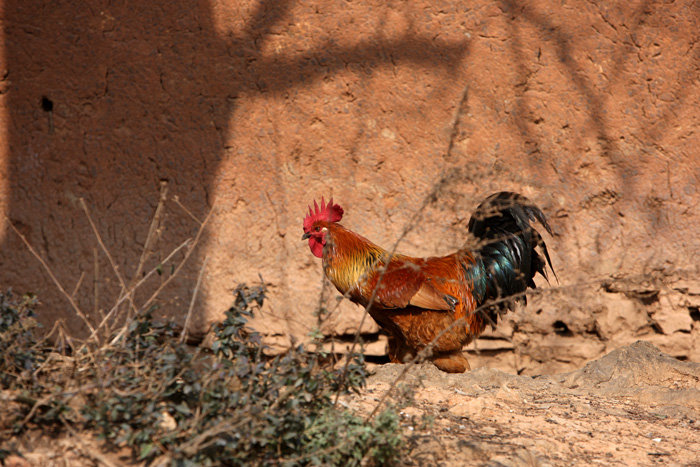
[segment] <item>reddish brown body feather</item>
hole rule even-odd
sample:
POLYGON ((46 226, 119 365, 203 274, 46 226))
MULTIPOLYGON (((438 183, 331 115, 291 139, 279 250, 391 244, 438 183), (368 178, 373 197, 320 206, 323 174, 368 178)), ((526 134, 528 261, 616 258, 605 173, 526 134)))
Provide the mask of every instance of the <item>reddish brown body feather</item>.
POLYGON ((370 304, 369 313, 389 334, 389 355, 392 361, 402 361, 430 345, 433 362, 444 371, 463 372, 470 367, 461 352, 462 347, 483 332, 486 324, 482 315, 474 312, 477 304, 472 294, 473 286, 466 276, 464 267, 475 263, 471 254, 463 250, 444 257, 416 258, 394 254, 390 259, 387 252, 361 236, 346 229, 340 224, 328 222, 322 225, 327 229, 326 242, 323 252, 324 271, 340 292, 362 306, 370 304))

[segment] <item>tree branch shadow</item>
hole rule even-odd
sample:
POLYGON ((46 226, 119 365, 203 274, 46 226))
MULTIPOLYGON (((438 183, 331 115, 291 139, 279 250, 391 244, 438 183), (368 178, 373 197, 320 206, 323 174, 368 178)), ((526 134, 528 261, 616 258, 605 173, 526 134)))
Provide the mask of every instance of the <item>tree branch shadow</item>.
MULTIPOLYGON (((168 180, 174 195, 186 205, 194 219, 203 218, 213 203, 214 182, 223 160, 246 157, 228 152, 225 147, 240 95, 280 94, 345 70, 349 64, 358 64, 370 75, 380 68, 406 62, 449 76, 468 55, 468 41, 449 42, 409 32, 400 37, 384 38, 380 31, 349 46, 334 38, 314 45, 307 50, 273 54, 262 53, 274 27, 288 20, 296 3, 290 0, 257 2, 240 33, 221 36, 214 25, 214 2, 203 0, 195 10, 187 0, 139 5, 135 8, 106 1, 78 12, 71 4, 56 3, 49 6, 38 0, 7 0, 3 14, 7 66, 12 74, 12 92, 8 95, 9 199, 8 219, 22 229, 30 244, 39 245, 61 283, 70 284, 85 273, 84 283, 104 281, 100 299, 109 302, 120 290, 94 270, 89 226, 77 216, 72 199, 86 199, 109 248, 115 251, 115 264, 130 282, 140 255, 128 246, 147 236, 146 223, 130 221, 149 218, 160 181, 168 180), (53 124, 47 133, 47 121, 53 124)), ((21 289, 38 291, 50 315, 45 320, 71 316, 70 310, 14 235, 6 235, 1 246, 0 266, 5 272, 3 279, 21 289)), ((169 291, 185 300, 205 255, 197 253, 169 291)), ((169 217, 160 248, 169 251, 181 241, 177 233, 193 229, 192 222, 169 217)), ((90 294, 78 293, 82 309, 92 309, 90 294)), ((86 332, 86 327, 76 323, 74 330, 86 332)))

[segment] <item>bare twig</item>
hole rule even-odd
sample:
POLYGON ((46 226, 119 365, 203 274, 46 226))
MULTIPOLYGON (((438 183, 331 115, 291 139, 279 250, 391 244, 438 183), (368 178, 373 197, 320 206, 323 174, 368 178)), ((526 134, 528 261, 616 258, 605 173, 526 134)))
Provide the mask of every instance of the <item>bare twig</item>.
POLYGON ((225 422, 222 422, 210 428, 191 439, 180 447, 182 451, 190 455, 191 455, 203 449, 203 447, 208 445, 207 443, 216 437, 217 435, 226 433, 235 432, 236 429, 246 421, 242 419, 233 424, 225 422))
MULTIPOLYGON (((157 289, 141 306, 141 310, 147 309, 163 290, 179 273, 188 260, 198 243, 202 235, 210 217, 214 210, 214 207, 212 207, 199 229, 194 239, 190 244, 188 249, 185 253, 185 256, 173 272, 157 289)), ((111 344, 113 344, 123 336, 125 330, 124 328, 112 339, 111 344)))
POLYGON ((36 251, 31 245, 24 235, 17 229, 6 215, 5 219, 12 229, 19 237, 34 257, 38 260, 61 293, 68 301, 75 312, 83 321, 92 333, 94 333, 94 328, 86 316, 75 301, 72 295, 68 294, 56 277, 51 269, 45 261, 36 251))
MULTIPOLYGON (((96 329, 98 331, 100 330, 118 309, 118 308, 127 298, 131 294, 125 294, 120 297, 98 325, 96 329)), ((161 264, 167 264, 171 258, 177 254, 180 250, 191 243, 192 239, 187 239, 177 247, 165 258, 161 264)), ((152 268, 144 277, 131 287, 132 292, 137 289, 157 271, 159 266, 152 268)), ((92 339, 94 335, 91 335, 88 340, 92 339)))
POLYGON ((85 276, 85 272, 83 270, 74 288, 72 294, 71 292, 71 297, 75 297, 76 294, 80 287, 85 276))
POLYGON ((147 308, 160 293, 178 274, 189 258, 196 247, 204 231, 210 217, 214 210, 213 206, 202 223, 194 239, 189 246, 188 250, 185 252, 185 256, 176 268, 174 272, 166 279, 152 295, 141 307, 143 309, 147 308))
POLYGON ((69 432, 72 439, 76 442, 79 453, 88 458, 97 464, 101 464, 107 467, 116 467, 116 465, 98 451, 88 446, 83 442, 81 437, 65 419, 61 416, 61 420, 63 424, 69 432))
MULTIPOLYGON (((155 235, 156 232, 163 216, 163 210, 167 199, 168 189, 168 182, 163 179, 160 183, 160 194, 159 201, 152 219, 136 271, 133 276, 131 283, 132 286, 137 281, 143 270, 143 268, 150 252, 155 235)), ((131 286, 130 291, 126 292, 133 296, 133 289, 131 286)))
MULTIPOLYGON (((406 363, 402 369, 401 373, 397 376, 375 406, 372 412, 366 417, 366 421, 371 420, 398 384, 412 367, 428 358, 433 347, 444 334, 449 331, 455 326, 461 325, 466 323, 466 318, 460 318, 442 331, 422 349, 418 353, 411 361, 406 363)), ((602 276, 588 281, 578 281, 574 284, 543 290, 538 289, 527 291, 490 301, 475 309, 473 313, 480 313, 490 324, 495 325, 486 311, 490 307, 497 304, 509 301, 527 295, 531 295, 547 293, 554 291, 558 292, 564 289, 578 289, 585 285, 600 285, 603 280, 602 276)), ((512 338, 506 337, 512 343, 512 338)))
MULTIPOLYGON (((376 297, 376 293, 388 268, 389 264, 397 249, 400 243, 413 229, 419 220, 427 206, 435 201, 439 193, 442 189, 454 176, 454 172, 451 174, 444 170, 442 174, 429 193, 425 196, 422 204, 413 214, 400 235, 394 243, 389 253, 388 258, 383 258, 384 263, 377 281, 367 305, 365 309, 353 341, 349 354, 353 354, 359 340, 360 333, 373 302, 376 297)), ((461 116, 464 111, 468 95, 468 84, 464 89, 453 123, 450 138, 446 152, 447 157, 451 154, 458 131, 458 126, 461 120, 461 116)), ((348 358, 343 369, 342 379, 344 379, 349 368, 350 359, 348 358)), ((334 407, 339 399, 339 391, 334 399, 334 407)), ((348 298, 347 292, 343 298, 348 298)), ((367 276, 360 280, 366 280, 367 276)))
POLYGON ((93 282, 94 290, 93 289, 94 295, 94 305, 94 316, 99 316, 104 320, 104 314, 102 313, 102 309, 99 305, 99 257, 98 253, 97 248, 93 248, 94 270, 94 278, 93 282))
POLYGON ((205 256, 202 266, 200 270, 194 290, 192 296, 188 311, 180 338, 181 343, 185 341, 190 320, 198 292, 204 273, 208 260, 208 256, 205 256))
POLYGON ((22 429, 34 415, 40 406, 44 405, 51 400, 54 396, 52 393, 40 399, 35 399, 31 397, 23 395, 18 396, 14 399, 17 401, 32 406, 29 412, 18 426, 18 430, 22 429))
POLYGON ((196 222, 201 225, 203 222, 197 217, 188 209, 182 204, 177 195, 173 196, 173 201, 186 213, 196 222))
MULTIPOLYGON (((123 294, 127 289, 126 283, 119 270, 118 266, 114 260, 114 259, 104 243, 100 234, 96 226, 93 221, 84 198, 80 198, 80 204, 85 213, 89 223, 98 242, 102 250, 107 257, 109 262, 112 267, 113 271, 119 282, 122 289, 121 293, 123 294)), ((131 297, 127 298, 133 310, 136 311, 136 308, 131 297)))

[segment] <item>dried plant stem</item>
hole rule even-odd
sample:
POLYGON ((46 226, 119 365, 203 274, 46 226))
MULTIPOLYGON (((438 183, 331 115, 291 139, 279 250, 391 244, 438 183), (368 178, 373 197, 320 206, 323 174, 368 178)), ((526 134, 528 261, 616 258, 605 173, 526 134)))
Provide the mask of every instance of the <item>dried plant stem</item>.
MULTIPOLYGON (((446 182, 448 177, 442 176, 440 180, 436 183, 430 193, 424 199, 422 204, 419 209, 415 212, 398 238, 394 243, 387 257, 380 260, 385 262, 381 268, 380 273, 367 305, 365 309, 350 349, 347 355, 351 355, 354 353, 360 337, 360 331, 366 319, 369 314, 369 310, 376 297, 377 292, 384 276, 388 269, 392 256, 395 254, 399 244, 418 222, 419 217, 430 203, 435 200, 439 191, 446 182)), ((350 362, 350 358, 347 358, 344 366, 342 380, 346 377, 350 362)), ((334 402, 334 407, 337 405, 340 394, 338 390, 334 402)), ((343 297, 348 299, 348 292, 343 297)), ((368 278, 366 276, 360 280, 363 281, 368 278)))
MULTIPOLYGON (((57 350, 66 350, 67 335, 64 329, 65 325, 64 321, 58 318, 55 322, 50 331, 41 337, 37 342, 36 346, 39 347, 53 344, 53 348, 57 350), (51 341, 52 336, 56 335, 54 341, 51 341)), ((42 370, 45 365, 52 359, 51 356, 34 371, 37 373, 42 370)), ((62 351, 57 353, 63 353, 62 351)))
POLYGON ((104 315, 100 306, 99 305, 99 257, 97 248, 93 248, 94 270, 93 288, 94 298, 93 297, 94 303, 93 302, 94 310, 94 316, 99 316, 104 320, 104 315))
POLYGON ((67 292, 58 280, 51 269, 45 261, 36 251, 31 245, 24 235, 17 229, 6 215, 5 219, 12 229, 19 237, 34 257, 38 260, 61 293, 68 301, 75 312, 83 321, 91 332, 94 333, 95 329, 75 301, 72 295, 68 294, 67 292))
POLYGON ((85 272, 83 270, 74 288, 72 294, 71 292, 71 297, 75 297, 76 294, 80 287, 85 276, 85 272))
MULTIPOLYGON (((359 340, 360 332, 369 313, 369 309, 375 297, 377 290, 388 267, 390 259, 394 255, 399 244, 414 227, 429 204, 435 201, 439 192, 450 179, 454 175, 448 173, 444 168, 438 180, 433 186, 430 192, 425 196, 422 204, 415 212, 400 235, 394 243, 387 258, 371 296, 369 302, 364 312, 350 350, 349 354, 353 353, 359 340)), ((466 110, 469 92, 469 87, 467 83, 463 90, 452 123, 450 137, 445 154, 447 159, 451 158, 455 142, 459 132, 459 127, 462 117, 466 110)), ((350 360, 347 359, 343 372, 344 377, 348 370, 350 360)), ((338 403, 339 393, 336 396, 334 405, 338 403)))
POLYGON ((183 445, 179 447, 183 452, 189 455, 193 455, 216 440, 216 436, 220 434, 235 432, 237 428, 244 424, 244 419, 233 424, 222 422, 210 428, 189 440, 183 445))
POLYGON ((177 195, 173 196, 173 201, 187 214, 196 222, 201 225, 202 221, 197 217, 188 209, 182 204, 177 195))
POLYGON ((204 231, 206 225, 214 209, 212 208, 202 223, 194 239, 187 250, 183 259, 176 268, 174 272, 167 278, 151 296, 142 306, 142 309, 147 308, 155 299, 160 293, 178 274, 191 255, 198 243, 204 231))
POLYGON ((146 261, 151 250, 153 241, 159 225, 163 216, 163 212, 168 192, 168 185, 167 181, 160 181, 160 194, 159 201, 152 219, 143 249, 139 261, 137 268, 132 280, 132 286, 141 274, 146 261))
MULTIPOLYGON (((107 257, 115 275, 117 278, 122 288, 122 295, 127 289, 126 283, 120 272, 118 267, 111 254, 104 243, 100 234, 96 226, 93 221, 84 198, 80 198, 80 204, 84 211, 95 236, 102 250, 107 257)), ((131 307, 135 313, 136 308, 131 297, 127 297, 131 307)))
MULTIPOLYGON (((415 365, 423 361, 430 356, 432 349, 442 336, 449 331, 455 326, 461 325, 466 323, 466 318, 460 318, 443 330, 422 349, 418 353, 412 360, 404 365, 401 372, 395 379, 377 403, 372 412, 367 416, 365 421, 370 421, 408 371, 415 365)), ((527 292, 527 291, 490 301, 476 308, 473 312, 481 314, 493 327, 495 324, 485 310, 493 305, 513 300, 515 298, 542 293, 547 293, 554 290, 561 290, 565 288, 580 288, 582 285, 600 283, 601 278, 583 282, 578 282, 567 287, 561 286, 543 291, 538 289, 527 292)), ((513 343, 512 338, 506 336, 506 339, 513 343)))
MULTIPOLYGON (((109 311, 103 318, 95 330, 99 331, 116 312, 121 304, 125 301, 129 294, 125 294, 120 297, 109 311)), ((165 258, 161 264, 167 264, 171 258, 183 248, 188 245, 189 245, 192 239, 187 239, 177 247, 165 258)), ((145 274, 136 284, 132 286, 132 291, 137 289, 157 271, 158 267, 155 267, 145 274)), ((93 338, 92 334, 88 340, 93 338)))
POLYGON ((101 464, 107 467, 116 467, 116 465, 95 449, 88 446, 82 441, 81 436, 68 422, 61 417, 61 420, 75 442, 77 449, 81 455, 89 459, 98 464, 101 464))
MULTIPOLYGON (((163 290, 179 273, 195 249, 214 210, 213 206, 202 223, 194 239, 185 253, 185 257, 183 259, 178 265, 174 271, 141 306, 142 310, 147 309, 163 290)), ((118 334, 114 337, 110 343, 113 344, 121 338, 126 331, 126 328, 122 328, 118 334)))
POLYGON ((208 256, 205 256, 202 266, 200 269, 195 287, 192 296, 187 315, 184 323, 182 332, 180 338, 181 343, 185 341, 190 320, 196 299, 197 295, 206 267, 208 260, 208 256))

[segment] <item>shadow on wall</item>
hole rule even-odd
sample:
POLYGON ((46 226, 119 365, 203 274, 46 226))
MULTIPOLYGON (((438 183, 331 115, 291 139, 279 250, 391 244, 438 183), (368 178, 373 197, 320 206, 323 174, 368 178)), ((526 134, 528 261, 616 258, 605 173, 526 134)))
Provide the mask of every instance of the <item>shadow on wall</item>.
MULTIPOLYGON (((122 288, 114 269, 127 287, 158 266, 186 238, 194 238, 212 206, 213 180, 223 159, 237 98, 244 96, 286 92, 310 83, 355 61, 375 68, 392 61, 448 71, 459 64, 468 51, 467 42, 451 43, 413 33, 397 39, 386 38, 379 32, 348 47, 331 40, 290 55, 261 53, 275 27, 288 21, 295 1, 264 0, 244 5, 230 19, 238 27, 227 35, 217 32, 214 20, 216 6, 208 1, 111 2, 105 0, 78 5, 70 1, 7 0, 2 11, 8 88, 5 100, 8 110, 7 175, 9 180, 7 218, 44 259, 79 308, 94 318, 108 311, 122 288), (103 251, 80 205, 83 197, 111 259, 103 251), (168 202, 151 227, 158 203, 159 186, 168 187, 168 202)), ((0 260, 0 282, 20 292, 34 291, 43 303, 41 320, 47 324, 63 318, 71 330, 84 335, 87 330, 37 261, 22 243, 19 236, 6 226, 3 233, 0 260)), ((198 249, 166 289, 167 302, 188 306, 202 259, 198 249)), ((159 268, 134 299, 136 309, 176 270, 168 265, 159 268)), ((187 246, 174 255, 174 265, 185 258, 187 246)), ((198 244, 207 244, 206 232, 198 244)))
MULTIPOLYGON (((551 46, 564 70, 562 77, 570 82, 585 108, 587 119, 585 125, 593 130, 600 145, 600 155, 608 160, 621 192, 630 197, 643 196, 644 188, 637 187, 637 171, 629 169, 630 162, 624 160, 625 137, 615 133, 622 131, 633 133, 636 143, 651 152, 659 151, 667 160, 682 159, 679 155, 667 154, 659 147, 671 128, 678 125, 683 113, 691 110, 692 94, 697 95, 698 71, 694 64, 700 60, 700 48, 694 46, 697 39, 687 37, 688 25, 700 22, 700 8, 690 3, 677 5, 678 11, 669 12, 664 5, 648 0, 644 0, 622 5, 586 5, 602 19, 602 24, 608 29, 604 35, 599 29, 601 25, 581 23, 578 27, 562 27, 563 15, 552 15, 549 9, 520 4, 511 0, 497 0, 504 14, 513 16, 508 31, 512 61, 519 74, 518 85, 524 89, 517 101, 517 114, 522 116, 537 115, 538 100, 527 96, 529 81, 535 73, 527 66, 539 62, 539 55, 546 46, 551 46), (528 27, 530 32, 536 30, 542 41, 536 60, 532 60, 531 53, 523 44, 528 38, 528 27), (597 44, 584 45, 586 36, 607 36, 609 51, 597 44), (615 107, 635 101, 623 110, 626 114, 636 115, 636 121, 622 126, 618 120, 626 116, 615 107), (678 61, 666 65, 673 65, 675 73, 668 76, 660 58, 667 59, 678 56, 678 61), (641 111, 636 107, 641 104, 647 108, 641 111)), ((540 151, 541 139, 527 118, 518 118, 515 123, 530 153, 540 151)))

